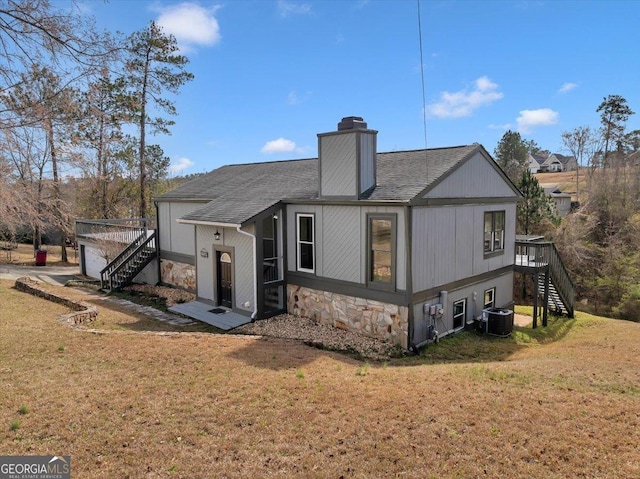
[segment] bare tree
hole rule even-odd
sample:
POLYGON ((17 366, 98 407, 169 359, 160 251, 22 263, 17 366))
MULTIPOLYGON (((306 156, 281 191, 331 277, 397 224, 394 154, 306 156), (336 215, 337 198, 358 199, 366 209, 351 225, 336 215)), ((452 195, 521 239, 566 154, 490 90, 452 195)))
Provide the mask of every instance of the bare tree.
POLYGON ((566 131, 562 133, 562 140, 564 145, 577 160, 576 183, 576 195, 578 202, 580 202, 579 181, 579 176, 580 168, 586 166, 588 173, 588 181, 591 182, 592 176, 595 169, 594 161, 597 153, 601 149, 600 139, 592 129, 588 126, 578 127, 571 131, 566 131))

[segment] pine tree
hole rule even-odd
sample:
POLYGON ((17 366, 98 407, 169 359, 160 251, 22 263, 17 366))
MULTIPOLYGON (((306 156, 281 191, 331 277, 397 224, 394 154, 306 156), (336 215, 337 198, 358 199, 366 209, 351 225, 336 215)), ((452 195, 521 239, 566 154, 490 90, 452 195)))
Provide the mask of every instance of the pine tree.
POLYGON ((177 94, 181 86, 193 79, 193 75, 185 70, 188 60, 185 56, 178 54, 178 47, 175 37, 164 34, 160 26, 152 21, 148 28, 135 33, 130 37, 126 65, 125 83, 129 89, 129 109, 132 120, 137 124, 139 136, 138 141, 139 195, 140 200, 139 211, 141 217, 147 217, 147 162, 146 155, 148 151, 146 138, 149 127, 152 134, 157 133, 170 134, 169 127, 175 123, 161 116, 151 117, 154 106, 157 111, 170 115, 177 115, 174 103, 162 95, 167 92, 177 94))
POLYGON ((528 234, 541 233, 543 222, 548 221, 554 224, 559 224, 559 217, 553 200, 548 196, 540 185, 534 175, 527 169, 523 173, 517 185, 525 198, 517 204, 517 230, 523 234, 528 234))
POLYGON ((518 132, 513 132, 509 130, 503 136, 494 151, 497 164, 501 167, 514 184, 518 182, 525 170, 527 170, 527 159, 529 147, 526 141, 522 139, 518 132))

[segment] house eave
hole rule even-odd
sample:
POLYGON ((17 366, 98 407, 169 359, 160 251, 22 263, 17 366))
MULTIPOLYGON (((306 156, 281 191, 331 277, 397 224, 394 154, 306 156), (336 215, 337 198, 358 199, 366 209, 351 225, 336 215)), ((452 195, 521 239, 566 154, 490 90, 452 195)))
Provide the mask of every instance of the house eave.
POLYGON ((175 221, 180 224, 200 225, 203 226, 210 226, 225 227, 238 228, 242 225, 235 223, 216 222, 212 221, 194 220, 179 218, 175 221))

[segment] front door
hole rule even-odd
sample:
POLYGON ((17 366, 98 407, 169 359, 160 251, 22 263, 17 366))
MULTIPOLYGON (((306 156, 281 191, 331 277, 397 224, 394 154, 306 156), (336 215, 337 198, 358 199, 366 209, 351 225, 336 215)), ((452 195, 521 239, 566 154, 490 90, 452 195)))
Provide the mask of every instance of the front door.
POLYGON ((225 307, 232 308, 232 261, 229 253, 217 251, 216 254, 217 278, 217 293, 218 305, 225 307))

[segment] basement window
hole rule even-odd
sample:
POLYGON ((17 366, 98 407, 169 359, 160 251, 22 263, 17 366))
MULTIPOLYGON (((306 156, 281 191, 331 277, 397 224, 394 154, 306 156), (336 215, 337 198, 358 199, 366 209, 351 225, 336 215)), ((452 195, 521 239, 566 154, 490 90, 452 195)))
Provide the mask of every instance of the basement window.
POLYGON ((458 301, 454 302, 453 307, 453 329, 456 330, 461 328, 464 326, 466 314, 466 298, 458 301))
POLYGON ((492 308, 495 306, 495 288, 487 289, 484 293, 484 300, 483 309, 487 309, 492 308))

